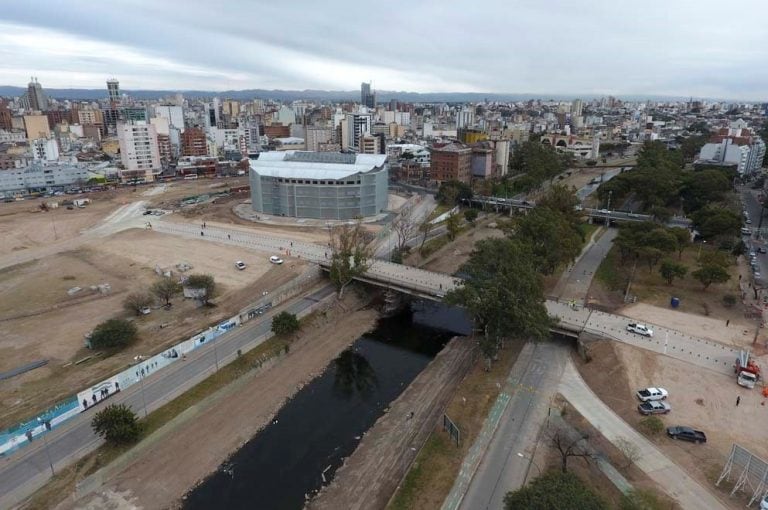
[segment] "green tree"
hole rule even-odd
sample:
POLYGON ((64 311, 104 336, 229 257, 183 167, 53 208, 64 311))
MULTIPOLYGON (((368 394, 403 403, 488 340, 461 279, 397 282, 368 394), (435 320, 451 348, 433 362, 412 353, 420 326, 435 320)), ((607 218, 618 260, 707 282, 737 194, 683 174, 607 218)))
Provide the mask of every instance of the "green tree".
POLYGON ((483 333, 480 344, 489 366, 495 355, 496 351, 505 338, 524 338, 543 339, 549 335, 550 320, 545 307, 541 279, 534 267, 529 247, 520 241, 504 238, 497 238, 478 241, 469 259, 459 270, 466 276, 460 287, 446 294, 446 302, 463 306, 471 313, 477 326, 483 333))
POLYGON ((566 186, 561 184, 555 184, 549 188, 547 192, 537 203, 537 207, 547 208, 560 213, 571 222, 576 223, 581 221, 580 215, 576 209, 580 202, 576 194, 575 188, 566 186))
POLYGON ((144 292, 130 293, 124 300, 123 305, 126 310, 138 316, 142 315, 142 310, 153 305, 153 300, 152 296, 144 292))
POLYGON ((475 220, 479 217, 479 213, 477 209, 469 208, 464 211, 464 217, 470 224, 474 225, 475 220))
POLYGON ((517 221, 514 231, 514 236, 529 245, 536 265, 539 271, 546 275, 552 274, 559 265, 573 261, 580 253, 583 240, 581 232, 561 214, 555 210, 537 207, 531 210, 517 221))
POLYGON ((741 225, 741 219, 739 215, 723 207, 716 205, 708 205, 697 211, 692 216, 692 220, 694 225, 704 239, 711 239, 720 236, 729 236, 733 237, 737 236, 741 225))
POLYGON ((200 299, 203 304, 208 304, 215 295, 216 289, 216 284, 213 276, 209 274, 192 274, 184 281, 184 286, 193 289, 199 289, 203 291, 200 299))
POLYGON ((108 443, 114 445, 134 443, 141 435, 142 428, 135 413, 126 404, 111 404, 106 407, 95 414, 91 422, 91 426, 94 432, 101 437, 108 443))
POLYGON ((552 471, 536 478, 529 484, 515 491, 507 493, 504 500, 504 510, 607 510, 610 506, 587 486, 573 473, 552 471))
POLYGON ((730 276, 725 268, 719 265, 705 264, 691 274, 692 276, 702 283, 705 291, 712 283, 723 283, 729 280, 730 276))
POLYGON ((150 287, 150 292, 160 299, 164 301, 166 305, 170 305, 171 300, 182 292, 182 286, 172 278, 165 278, 165 277, 157 281, 150 287))
POLYGON ((330 270, 330 278, 336 287, 339 298, 343 297, 343 291, 355 278, 365 273, 369 268, 370 250, 367 246, 367 240, 361 223, 359 221, 352 225, 346 224, 333 227, 330 231, 331 259, 330 270))
POLYGON ((448 216, 445 222, 449 239, 452 241, 456 238, 461 229, 460 218, 458 214, 452 214, 448 216))
POLYGON ((675 227, 668 230, 675 238, 677 242, 678 259, 680 260, 682 258, 682 254, 686 247, 691 244, 691 234, 689 230, 685 228, 675 227))
POLYGON ((722 171, 715 169, 705 169, 703 170, 686 174, 684 178, 680 193, 686 210, 690 212, 696 211, 709 204, 716 202, 722 201, 725 195, 731 189, 731 180, 722 171))
POLYGON ((568 157, 559 153, 550 145, 536 141, 530 140, 520 145, 514 152, 510 160, 510 167, 517 173, 522 173, 526 174, 524 178, 518 178, 511 182, 511 192, 526 192, 538 187, 546 181, 556 177, 568 168, 568 157))
POLYGON ((110 319, 97 325, 94 329, 89 338, 90 344, 93 349, 100 349, 120 347, 124 347, 136 340, 138 333, 136 326, 132 322, 121 319, 110 319))
POLYGON ((677 262, 667 259, 662 262, 659 272, 663 278, 664 278, 668 285, 672 285, 674 278, 683 278, 687 273, 687 267, 677 262))
POLYGON ((454 180, 444 182, 439 186, 436 198, 441 203, 452 207, 464 200, 468 200, 472 198, 473 195, 471 187, 467 184, 463 182, 454 180))
POLYGON ((272 319, 271 330, 276 335, 286 335, 294 333, 300 329, 300 324, 297 315, 284 311, 275 315, 272 319))

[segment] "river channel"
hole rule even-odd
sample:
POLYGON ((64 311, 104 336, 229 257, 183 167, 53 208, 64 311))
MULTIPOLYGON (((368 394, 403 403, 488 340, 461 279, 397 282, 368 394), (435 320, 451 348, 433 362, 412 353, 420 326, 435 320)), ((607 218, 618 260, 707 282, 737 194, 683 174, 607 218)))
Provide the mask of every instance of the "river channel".
MULTIPOLYGON (((239 450, 213 474, 185 497, 184 509, 195 510, 215 508, 240 509, 298 510, 304 506, 305 501, 331 480, 345 458, 353 453, 362 436, 426 366, 453 334, 443 330, 418 324, 413 317, 423 315, 423 306, 416 305, 394 316, 380 319, 375 329, 361 337, 329 364, 323 372, 288 401, 269 424, 239 450)), ((429 304, 430 323, 441 311, 429 304)), ((442 313, 454 315, 452 311, 445 309, 442 313)))

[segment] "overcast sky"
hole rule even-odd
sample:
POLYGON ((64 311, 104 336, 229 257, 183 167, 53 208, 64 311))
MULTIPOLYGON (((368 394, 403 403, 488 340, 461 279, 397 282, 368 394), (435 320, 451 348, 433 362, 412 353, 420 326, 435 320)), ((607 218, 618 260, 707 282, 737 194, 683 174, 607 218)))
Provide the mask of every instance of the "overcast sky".
POLYGON ((31 76, 37 76, 44 87, 102 88, 108 77, 118 78, 123 89, 188 89, 221 90, 255 88, 353 90, 371 79, 377 89, 422 92, 483 92, 553 94, 650 94, 768 100, 768 0, 715 1, 711 0, 558 0, 410 1, 338 0, 323 1, 199 0, 25 0, 6 2, 0 9, 0 85, 25 86, 31 76))

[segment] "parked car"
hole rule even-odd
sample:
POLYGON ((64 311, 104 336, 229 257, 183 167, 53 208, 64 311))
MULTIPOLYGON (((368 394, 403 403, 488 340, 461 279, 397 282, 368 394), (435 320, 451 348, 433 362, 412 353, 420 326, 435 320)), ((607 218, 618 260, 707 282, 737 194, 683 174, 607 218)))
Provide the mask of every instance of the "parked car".
POLYGON ((639 334, 644 336, 651 337, 653 336, 653 330, 647 326, 643 324, 637 323, 630 323, 626 326, 627 331, 639 334))
POLYGON ((236 269, 240 270, 244 270, 247 266, 246 265, 243 261, 236 261, 235 264, 236 269))
POLYGON ((671 411, 671 407, 668 403, 660 401, 648 401, 638 405, 638 409, 641 414, 645 415, 662 414, 666 414, 671 411))
POLYGON ((662 388, 651 387, 639 390, 636 394, 639 400, 644 402, 658 400, 665 400, 668 396, 668 391, 662 388))
POLYGON ((707 441, 705 433, 702 431, 696 430, 690 427, 684 426, 673 426, 667 428, 667 435, 674 439, 684 440, 697 443, 704 443, 707 441))
POLYGON ((754 274, 754 279, 756 279, 756 280, 761 278, 761 273, 759 271, 755 271, 754 274))
POLYGON ((274 264, 283 264, 283 259, 277 256, 271 256, 269 259, 270 262, 274 264))
POLYGON ((151 313, 151 308, 147 306, 140 308, 140 313, 143 315, 147 315, 151 313))
POLYGON ((758 248, 758 252, 761 254, 765 254, 768 253, 768 248, 767 250, 765 246, 762 246, 758 248))
POLYGON ((760 502, 760 510, 768 510, 768 495, 766 495, 760 502))

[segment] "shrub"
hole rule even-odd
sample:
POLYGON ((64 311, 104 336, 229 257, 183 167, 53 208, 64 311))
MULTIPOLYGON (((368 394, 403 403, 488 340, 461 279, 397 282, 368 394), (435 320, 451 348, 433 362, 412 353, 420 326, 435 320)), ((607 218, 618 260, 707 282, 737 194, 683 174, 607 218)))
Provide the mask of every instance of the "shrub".
POLYGON ((295 314, 283 311, 273 317, 271 329, 277 335, 282 335, 294 333, 300 328, 300 324, 295 314))
POLYGON ((91 425, 95 433, 111 444, 125 444, 135 442, 140 437, 142 428, 135 413, 127 405, 123 404, 116 405, 112 404, 103 409, 97 413, 92 420, 91 425))
POLYGON ((723 296, 722 301, 724 306, 728 308, 731 308, 737 304, 738 300, 738 299, 735 295, 731 294, 727 294, 723 296))
POLYGON ((640 420, 640 427, 643 432, 647 435, 652 436, 656 436, 661 433, 664 429, 664 425, 661 419, 655 416, 649 416, 640 420))
POLYGON ((137 338, 138 334, 136 326, 131 322, 121 319, 110 319, 96 326, 90 336, 90 344, 93 349, 100 349, 118 347, 124 347, 130 344, 137 338))

